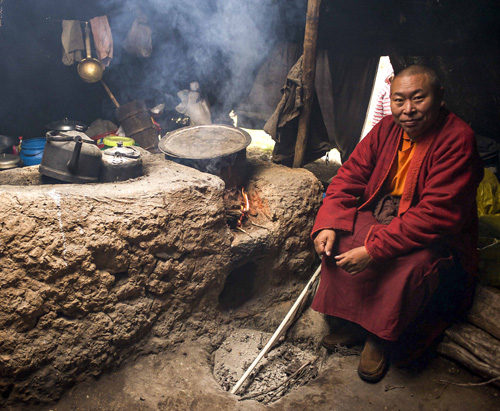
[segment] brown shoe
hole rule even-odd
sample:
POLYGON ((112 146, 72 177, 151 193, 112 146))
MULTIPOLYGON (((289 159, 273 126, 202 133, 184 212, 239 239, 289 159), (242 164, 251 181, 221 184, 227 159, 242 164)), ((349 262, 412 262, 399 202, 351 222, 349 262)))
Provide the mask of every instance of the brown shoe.
POLYGON ((338 347, 335 346, 343 346, 349 348, 361 344, 365 341, 367 333, 362 327, 354 323, 349 322, 334 333, 325 336, 322 340, 322 345, 329 350, 334 350, 338 347))
POLYGON ((360 362, 358 368, 358 374, 362 380, 370 382, 378 382, 384 377, 389 367, 389 360, 388 362, 390 342, 379 338, 373 335, 370 335, 367 340, 363 351, 361 355, 360 362))

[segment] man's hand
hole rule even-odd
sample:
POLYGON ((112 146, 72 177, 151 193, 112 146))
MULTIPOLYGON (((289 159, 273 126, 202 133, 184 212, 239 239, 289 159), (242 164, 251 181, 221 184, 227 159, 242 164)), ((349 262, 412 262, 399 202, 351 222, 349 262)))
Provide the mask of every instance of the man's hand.
POLYGON ((353 275, 357 274, 361 272, 368 267, 368 266, 373 260, 369 254, 364 246, 358 247, 348 251, 335 257, 337 261, 337 266, 343 269, 349 273, 353 275))
POLYGON ((335 241, 336 235, 335 231, 331 229, 322 229, 317 235, 314 240, 314 244, 317 254, 321 256, 323 255, 330 256, 335 241))

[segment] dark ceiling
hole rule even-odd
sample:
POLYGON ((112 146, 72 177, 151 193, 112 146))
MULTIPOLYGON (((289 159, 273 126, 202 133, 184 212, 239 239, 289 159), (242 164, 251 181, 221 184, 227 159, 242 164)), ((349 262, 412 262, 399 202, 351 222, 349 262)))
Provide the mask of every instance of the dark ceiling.
MULTIPOLYGON (((224 113, 249 91, 256 69, 277 41, 302 41, 306 6, 306 0, 207 0, 186 0, 182 2, 170 0, 54 0, 48 1, 30 0, 14 1, 2 1, 2 20, 0 28, 0 134, 10 135, 39 136, 45 133, 44 124, 66 117, 87 123, 99 118, 114 119, 114 107, 101 85, 84 83, 77 75, 75 66, 65 67, 61 61, 61 19, 88 20, 93 17, 106 14, 109 19, 114 41, 114 58, 104 77, 120 103, 143 98, 151 106, 164 101, 173 108, 177 102, 176 91, 187 87, 190 81, 199 81, 215 110, 224 113), (153 33, 153 55, 146 60, 126 54, 122 46, 126 35, 135 17, 138 6, 147 14, 153 33)), ((412 62, 423 62, 434 67, 443 78, 448 90, 448 104, 481 133, 500 140, 500 65, 499 40, 500 2, 491 0, 463 1, 434 0, 430 1, 366 0, 355 1, 323 0, 320 24, 319 47, 334 49, 337 54, 389 55, 396 69, 412 62)))

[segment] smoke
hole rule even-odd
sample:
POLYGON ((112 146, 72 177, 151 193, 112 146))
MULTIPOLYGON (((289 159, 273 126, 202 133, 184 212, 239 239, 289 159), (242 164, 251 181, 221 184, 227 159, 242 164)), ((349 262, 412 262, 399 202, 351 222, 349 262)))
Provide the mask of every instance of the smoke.
POLYGON ((117 57, 110 67, 110 76, 115 72, 120 78, 120 90, 126 90, 124 98, 129 100, 148 97, 173 103, 173 96, 179 89, 187 88, 190 81, 198 81, 213 108, 226 114, 249 92, 257 70, 276 43, 282 39, 284 30, 284 16, 304 19, 303 1, 297 0, 286 2, 271 0, 150 0, 145 2, 109 0, 104 4, 111 9, 121 11, 110 15, 116 49, 131 25, 138 7, 148 16, 148 21, 153 33, 153 53, 150 58, 140 61, 124 54, 116 53, 117 57))
POLYGON ((295 34, 304 28, 306 0, 54 0, 50 1, 25 0, 2 2, 3 17, 0 35, 2 93, 0 100, 1 134, 37 137, 46 134, 45 124, 65 117, 89 124, 97 118, 115 119, 115 107, 99 83, 90 84, 82 81, 77 74, 76 65, 66 66, 61 63, 61 20, 73 20, 87 21, 96 16, 107 15, 112 31, 114 46, 114 57, 103 78, 121 105, 133 100, 145 100, 149 107, 165 102, 167 110, 173 109, 180 101, 176 94, 179 90, 189 88, 189 82, 197 81, 212 107, 212 112, 217 122, 217 114, 227 115, 250 90, 256 72, 277 42, 294 40, 301 42, 303 37, 295 34), (139 9, 146 15, 152 32, 153 52, 150 58, 140 58, 124 51, 125 40, 139 9))

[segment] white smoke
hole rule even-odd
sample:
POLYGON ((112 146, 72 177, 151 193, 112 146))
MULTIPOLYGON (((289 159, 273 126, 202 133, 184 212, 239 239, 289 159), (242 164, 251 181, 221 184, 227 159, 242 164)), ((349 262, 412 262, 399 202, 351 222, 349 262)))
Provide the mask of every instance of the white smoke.
MULTIPOLYGON (((121 16, 128 26, 138 5, 148 15, 150 25, 153 31, 153 53, 149 62, 143 62, 148 71, 140 73, 140 88, 147 90, 156 89, 160 94, 175 95, 175 87, 184 88, 192 81, 198 81, 204 91, 216 96, 216 103, 228 113, 232 106, 249 91, 256 71, 278 40, 276 35, 283 32, 283 10, 294 17, 304 18, 303 9, 304 1, 298 0, 287 2, 272 0, 151 0, 140 3, 135 0, 109 0, 106 5, 116 10, 122 10, 122 15, 113 14, 110 19, 114 27, 120 27, 119 21, 121 16)), ((136 74, 131 71, 125 77, 133 78, 136 74)), ((128 95, 127 99, 136 99, 138 96, 128 95)), ((119 65, 121 61, 114 61, 115 65, 119 65)), ((121 68, 122 73, 128 70, 121 68)))

